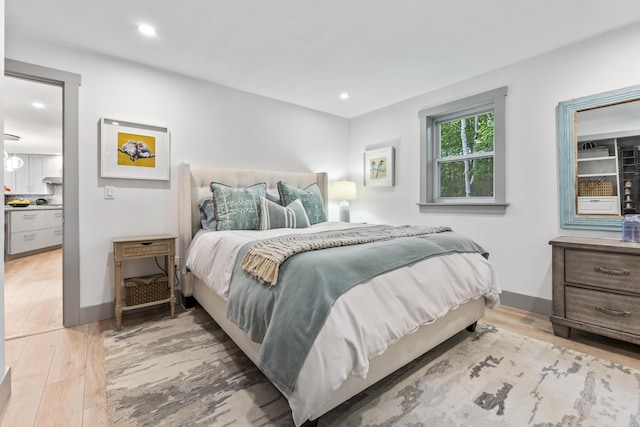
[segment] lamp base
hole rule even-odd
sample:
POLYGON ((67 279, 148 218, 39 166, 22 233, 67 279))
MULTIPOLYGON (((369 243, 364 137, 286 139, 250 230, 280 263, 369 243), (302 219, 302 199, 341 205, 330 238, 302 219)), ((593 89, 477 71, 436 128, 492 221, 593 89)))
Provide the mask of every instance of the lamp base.
POLYGON ((343 200, 340 204, 340 221, 349 223, 350 221, 350 215, 349 202, 345 200, 343 200))

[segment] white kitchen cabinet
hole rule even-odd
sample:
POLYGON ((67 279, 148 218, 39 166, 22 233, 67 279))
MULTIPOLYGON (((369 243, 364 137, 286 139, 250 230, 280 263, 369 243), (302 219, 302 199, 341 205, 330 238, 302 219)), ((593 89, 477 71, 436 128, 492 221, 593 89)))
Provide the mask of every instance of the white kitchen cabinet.
POLYGON ((5 171, 5 184, 11 188, 11 194, 27 194, 42 195, 51 193, 46 183, 41 182, 45 176, 61 176, 62 162, 62 156, 57 156, 37 154, 18 154, 16 155, 24 160, 24 166, 12 172, 5 171), (9 181, 12 185, 7 184, 9 181))
POLYGON ((62 227, 63 223, 63 218, 62 209, 57 209, 53 210, 44 210, 45 216, 45 228, 55 228, 62 227))
POLYGON ((46 184, 42 182, 42 181, 45 176, 45 162, 48 156, 44 155, 30 154, 29 157, 29 166, 30 194, 46 194, 48 193, 46 184))
POLYGON ((62 177, 63 160, 61 155, 48 155, 45 160, 44 171, 44 176, 49 177, 62 177))
POLYGON ((24 154, 17 154, 24 162, 22 167, 13 171, 12 173, 14 177, 14 187, 12 187, 12 194, 31 194, 30 187, 30 174, 29 169, 28 155, 24 154))
POLYGON ((62 244, 62 209, 31 209, 25 208, 25 210, 12 210, 5 213, 8 217, 7 240, 6 254, 10 256, 18 255, 22 253, 58 246, 62 244))

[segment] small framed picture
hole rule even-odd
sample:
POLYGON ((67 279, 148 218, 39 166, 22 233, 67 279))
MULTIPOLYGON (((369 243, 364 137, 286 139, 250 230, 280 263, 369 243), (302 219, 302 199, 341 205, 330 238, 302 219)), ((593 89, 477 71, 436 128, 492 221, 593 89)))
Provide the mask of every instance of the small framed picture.
POLYGON ((170 142, 167 128, 104 118, 100 118, 101 148, 101 177, 106 178, 140 179, 151 180, 170 180, 170 142))
POLYGON ((394 147, 387 147, 383 148, 364 151, 364 186, 381 187, 390 187, 395 185, 394 174, 394 162, 395 152, 394 147))

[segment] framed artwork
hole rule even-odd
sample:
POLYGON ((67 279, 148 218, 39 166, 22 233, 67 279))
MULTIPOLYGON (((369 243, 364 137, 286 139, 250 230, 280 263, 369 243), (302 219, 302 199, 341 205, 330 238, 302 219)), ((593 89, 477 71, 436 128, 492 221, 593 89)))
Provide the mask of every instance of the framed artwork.
POLYGON ((394 147, 387 147, 383 148, 364 151, 364 186, 381 187, 390 187, 395 185, 394 176, 394 162, 395 152, 394 147))
POLYGON ((151 180, 170 180, 170 142, 167 128, 104 118, 100 118, 101 148, 101 177, 106 178, 140 179, 151 180))

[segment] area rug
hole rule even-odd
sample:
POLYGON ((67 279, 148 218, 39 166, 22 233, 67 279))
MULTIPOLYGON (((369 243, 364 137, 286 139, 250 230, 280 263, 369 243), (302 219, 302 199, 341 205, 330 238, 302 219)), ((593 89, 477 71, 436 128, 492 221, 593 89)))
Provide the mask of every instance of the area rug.
MULTIPOLYGON (((317 424, 324 426, 640 426, 640 372, 632 369, 479 322, 477 330, 472 333, 463 331, 438 347, 322 417, 317 424)), ((109 425, 117 426, 293 426, 292 418, 286 401, 280 394, 203 310, 195 309, 178 316, 105 333, 105 361, 109 425)))

